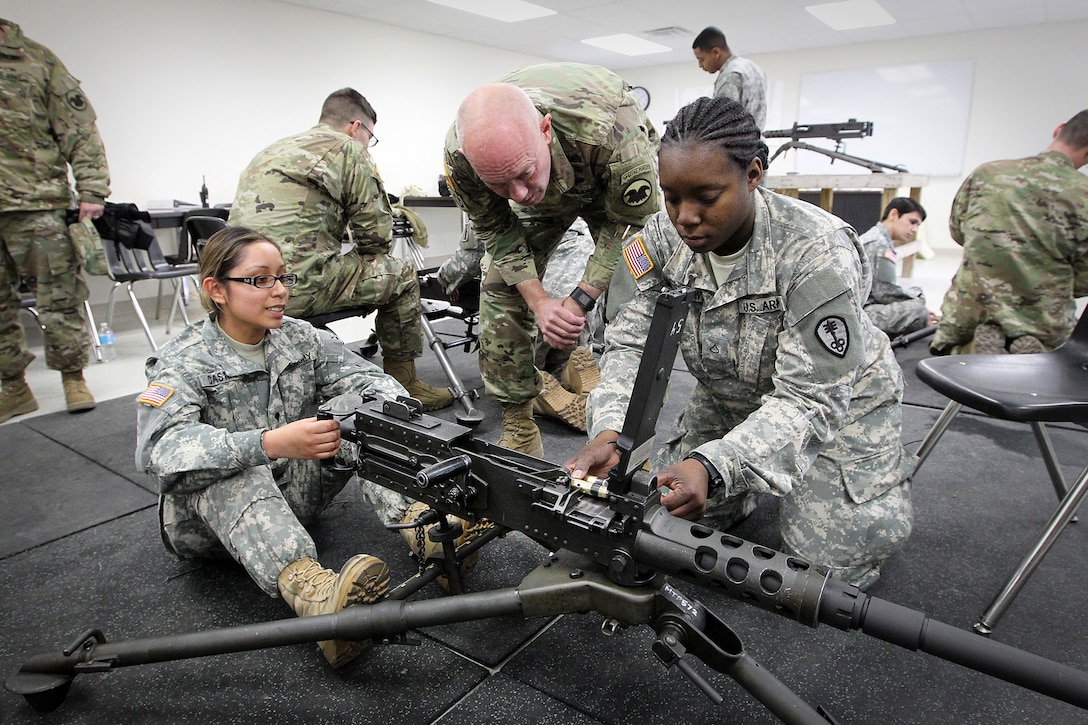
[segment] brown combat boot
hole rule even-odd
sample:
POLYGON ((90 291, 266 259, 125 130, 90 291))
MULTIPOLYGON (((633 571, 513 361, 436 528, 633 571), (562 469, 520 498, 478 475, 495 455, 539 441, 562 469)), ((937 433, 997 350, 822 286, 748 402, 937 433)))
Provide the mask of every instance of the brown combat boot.
POLYGON ((88 388, 84 379, 82 370, 62 373, 62 380, 68 412, 76 412, 90 410, 96 407, 95 401, 88 388))
MULTIPOLYGON (((432 558, 444 558, 442 543, 431 540, 429 533, 438 527, 437 522, 424 527, 401 529, 400 533, 416 557, 422 564, 432 558)), ((494 527, 494 523, 485 519, 481 519, 475 523, 456 517, 449 517, 460 523, 463 532, 452 542, 455 549, 463 544, 471 541, 487 530, 494 527)), ((407 510, 401 523, 413 523, 422 514, 431 509, 423 502, 414 502, 407 510)), ((476 551, 461 561, 459 567, 461 575, 467 575, 474 569, 480 552, 476 551)), ((449 582, 447 577, 441 576, 436 580, 444 591, 449 592, 449 582)))
POLYGON ((524 453, 539 458, 543 458, 543 446, 540 431, 533 418, 533 401, 527 401, 523 403, 501 403, 503 431, 498 440, 496 445, 512 450, 524 453))
POLYGON ((2 388, 0 392, 0 423, 6 421, 15 416, 35 411, 39 407, 25 379, 23 374, 16 377, 4 378, 0 384, 2 388))
MULTIPOLYGON (((301 558, 288 565, 279 575, 278 586, 281 595, 299 617, 335 613, 349 606, 374 604, 389 592, 390 575, 386 564, 378 558, 364 554, 355 555, 345 563, 339 574, 323 567, 316 561, 308 557, 301 558)), ((319 648, 331 666, 335 668, 341 667, 362 653, 370 644, 369 640, 359 641, 325 640, 318 643, 319 648)))
POLYGON ((977 326, 974 331, 972 342, 967 346, 972 354, 1007 354, 1006 339, 1001 327, 994 324, 984 323, 977 326))
POLYGON ((1008 348, 1010 354, 1039 354, 1051 351, 1037 338, 1030 335, 1025 335, 1012 340, 1008 348))
POLYGON ((424 411, 436 411, 452 405, 454 399, 452 394, 448 388, 435 388, 418 379, 414 360, 399 360, 383 359, 383 367, 386 373, 398 380, 406 389, 411 397, 421 401, 424 411))
POLYGON ((600 383, 600 371, 595 357, 590 349, 586 347, 578 347, 572 352, 568 361, 561 374, 561 382, 565 388, 575 393, 589 393, 600 383))
POLYGON ((541 371, 543 382, 543 390, 532 402, 532 408, 534 413, 557 419, 578 430, 583 432, 587 431, 586 410, 587 393, 573 393, 563 387, 556 378, 547 372, 541 371))

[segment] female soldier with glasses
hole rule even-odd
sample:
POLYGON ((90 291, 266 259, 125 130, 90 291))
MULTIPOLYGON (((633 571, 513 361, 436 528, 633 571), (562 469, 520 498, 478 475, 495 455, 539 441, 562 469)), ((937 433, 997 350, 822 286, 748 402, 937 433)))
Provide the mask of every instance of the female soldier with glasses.
MULTIPOLYGON (((184 559, 230 555, 269 596, 282 596, 299 616, 331 613, 353 604, 377 602, 389 588, 389 572, 382 560, 362 553, 349 559, 338 574, 316 562, 316 547, 306 528, 351 478, 322 466, 320 460, 335 456, 340 442, 339 422, 316 419, 317 405, 338 394, 370 392, 387 398, 408 394, 396 380, 345 348, 336 337, 283 314, 297 276, 287 272, 278 244, 247 228, 231 227, 213 234, 200 257, 201 299, 210 315, 185 329, 146 362, 148 387, 138 398, 138 437, 136 464, 158 483, 162 537, 167 549, 184 559)), ((364 493, 386 523, 400 523, 411 501, 380 486, 363 485, 364 493)), ((338 668, 363 650, 366 643, 327 641, 318 644, 329 663, 338 668)))

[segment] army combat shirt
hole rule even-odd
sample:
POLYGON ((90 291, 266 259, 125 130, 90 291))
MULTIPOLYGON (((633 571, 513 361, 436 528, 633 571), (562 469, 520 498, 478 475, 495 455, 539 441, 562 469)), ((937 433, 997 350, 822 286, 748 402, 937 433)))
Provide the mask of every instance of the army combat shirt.
POLYGON ((542 116, 552 115, 551 178, 544 200, 532 208, 514 204, 487 188, 460 151, 455 123, 446 136, 445 166, 452 197, 467 215, 507 286, 541 276, 533 257, 542 244, 555 245, 578 215, 589 223, 596 245, 582 280, 595 287, 605 290, 618 259, 619 247, 627 229, 638 229, 649 216, 661 208, 656 168, 657 134, 622 78, 602 67, 570 63, 534 65, 506 76, 499 81, 516 85, 526 92, 542 116), (553 239, 530 241, 525 229, 536 221, 561 222, 553 239))

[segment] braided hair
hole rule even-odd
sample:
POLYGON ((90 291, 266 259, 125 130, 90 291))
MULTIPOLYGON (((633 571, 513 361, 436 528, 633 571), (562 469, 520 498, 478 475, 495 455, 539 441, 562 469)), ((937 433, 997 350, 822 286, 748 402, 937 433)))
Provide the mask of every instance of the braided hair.
POLYGON ((751 115, 736 101, 723 97, 702 97, 680 109, 672 120, 668 122, 661 140, 661 147, 689 143, 718 145, 745 170, 755 158, 760 159, 764 170, 768 164, 768 148, 761 138, 761 134, 751 115))

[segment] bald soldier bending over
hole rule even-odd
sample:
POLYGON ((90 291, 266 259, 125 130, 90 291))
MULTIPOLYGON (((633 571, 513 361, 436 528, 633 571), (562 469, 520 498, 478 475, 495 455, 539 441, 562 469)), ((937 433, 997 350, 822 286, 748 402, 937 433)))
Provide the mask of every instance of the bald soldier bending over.
POLYGON ((657 133, 622 78, 603 68, 573 63, 554 63, 528 67, 473 91, 462 104, 446 139, 445 164, 452 196, 485 246, 481 289, 480 366, 487 393, 501 404, 504 427, 498 445, 539 456, 544 453, 539 431, 533 417, 533 401, 552 381, 546 372, 566 363, 565 356, 576 346, 588 312, 609 284, 623 238, 661 208, 655 161, 657 133), (567 229, 579 215, 587 222, 596 245, 577 284, 566 298, 550 298, 541 283, 546 265, 567 229), (537 330, 552 352, 543 377, 534 364, 537 330))

